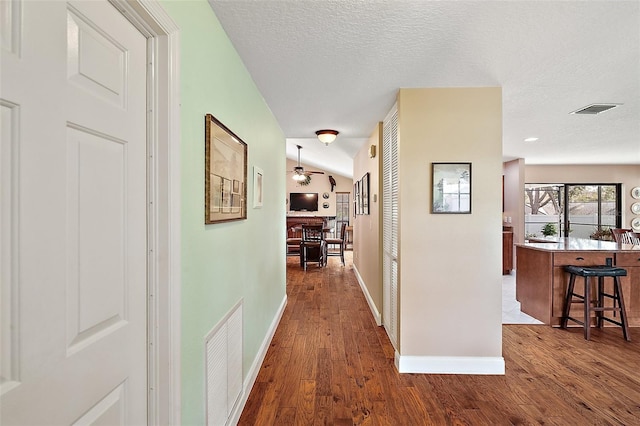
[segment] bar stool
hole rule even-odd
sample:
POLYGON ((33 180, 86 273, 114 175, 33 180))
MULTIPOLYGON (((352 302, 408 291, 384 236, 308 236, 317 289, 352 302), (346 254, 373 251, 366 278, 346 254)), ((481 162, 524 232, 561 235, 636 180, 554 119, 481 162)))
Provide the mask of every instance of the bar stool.
POLYGON ((595 312, 597 327, 602 328, 604 320, 622 327, 624 338, 630 342, 630 338, 620 278, 628 274, 625 269, 608 265, 587 267, 568 265, 563 268, 570 274, 566 297, 564 303, 563 314, 561 322, 561 328, 566 329, 568 319, 584 326, 584 339, 590 340, 591 312, 595 312), (583 303, 584 309, 584 322, 569 316, 572 303, 583 303), (574 293, 574 285, 576 276, 584 277, 584 295, 574 293), (614 282, 613 294, 604 292, 604 281, 605 277, 612 277, 614 282), (596 299, 592 301, 591 287, 589 283, 589 277, 597 277, 596 299), (615 318, 615 312, 620 312, 620 322, 604 315, 603 311, 612 311, 615 318), (604 297, 613 299, 613 306, 604 306, 604 297))

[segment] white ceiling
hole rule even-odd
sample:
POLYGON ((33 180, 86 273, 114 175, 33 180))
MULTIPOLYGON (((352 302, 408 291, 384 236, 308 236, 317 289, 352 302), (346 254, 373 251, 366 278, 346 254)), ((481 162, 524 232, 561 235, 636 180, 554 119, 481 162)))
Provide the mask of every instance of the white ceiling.
POLYGON ((350 177, 354 155, 392 106, 399 88, 501 86, 503 90, 503 154, 505 159, 524 158, 527 164, 640 164, 640 1, 481 1, 371 0, 208 0, 287 137, 287 158, 297 159, 296 143, 302 146, 301 158, 303 163, 350 177), (598 115, 573 115, 569 113, 592 103, 619 103, 624 105, 598 115), (324 128, 337 129, 341 135, 327 148, 315 138, 315 131, 324 128), (538 142, 523 142, 526 137, 539 137, 538 142))

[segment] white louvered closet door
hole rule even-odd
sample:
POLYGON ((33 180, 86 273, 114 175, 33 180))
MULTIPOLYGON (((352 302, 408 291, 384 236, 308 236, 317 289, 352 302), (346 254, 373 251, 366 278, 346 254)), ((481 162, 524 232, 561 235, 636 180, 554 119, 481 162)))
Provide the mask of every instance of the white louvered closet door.
POLYGON ((397 106, 395 104, 383 122, 383 148, 382 152, 383 166, 383 291, 383 323, 391 342, 396 350, 398 350, 398 267, 397 263, 398 251, 398 221, 399 217, 398 202, 398 118, 397 106))

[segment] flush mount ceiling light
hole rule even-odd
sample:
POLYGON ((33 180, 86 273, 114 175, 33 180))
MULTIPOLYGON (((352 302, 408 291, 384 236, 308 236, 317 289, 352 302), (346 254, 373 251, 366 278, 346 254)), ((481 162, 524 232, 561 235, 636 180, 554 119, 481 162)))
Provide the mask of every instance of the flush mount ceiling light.
POLYGON ((319 130, 315 132, 319 140, 323 143, 328 146, 330 143, 334 141, 339 133, 338 131, 334 130, 326 129, 322 129, 324 130, 319 130))
POLYGON ((523 140, 526 142, 534 142, 538 140, 540 138, 534 137, 529 137, 523 140))
POLYGON ((622 105, 622 104, 611 103, 603 104, 592 104, 587 106, 571 112, 570 114, 582 114, 593 115, 601 113, 622 105))

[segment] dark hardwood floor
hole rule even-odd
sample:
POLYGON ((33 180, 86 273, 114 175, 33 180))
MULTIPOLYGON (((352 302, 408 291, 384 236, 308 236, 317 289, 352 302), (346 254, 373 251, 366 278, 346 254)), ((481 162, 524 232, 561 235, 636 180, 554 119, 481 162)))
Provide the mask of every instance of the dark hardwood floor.
POLYGON ((329 267, 322 269, 311 266, 305 273, 294 256, 287 259, 287 307, 241 416, 239 425, 555 425, 640 425, 640 328, 631 328, 632 342, 625 342, 619 327, 594 330, 590 341, 584 341, 581 329, 562 330, 542 325, 503 325, 503 354, 506 364, 506 376, 438 375, 398 374, 393 364, 394 351, 383 329, 376 325, 352 270, 351 255, 348 251, 347 266, 342 268, 338 257, 329 258, 329 267))

